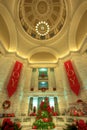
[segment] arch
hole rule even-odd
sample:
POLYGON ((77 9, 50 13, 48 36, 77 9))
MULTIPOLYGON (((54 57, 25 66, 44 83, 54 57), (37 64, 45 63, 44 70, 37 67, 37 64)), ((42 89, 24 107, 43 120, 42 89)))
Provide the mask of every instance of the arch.
POLYGON ((1 54, 5 54, 6 52, 6 51, 1 41, 0 42, 0 52, 1 54))
POLYGON ((81 53, 84 53, 87 49, 87 34, 86 34, 83 39, 82 41, 82 45, 80 49, 81 53))
POLYGON ((43 52, 38 52, 33 55, 30 57, 30 61, 28 62, 33 63, 43 63, 41 62, 46 63, 56 63, 57 61, 56 57, 52 54, 48 52, 45 52, 41 51, 43 52))
POLYGON ((17 43, 17 32, 16 31, 14 22, 11 16, 5 6, 0 3, 0 14, 3 18, 7 26, 9 32, 10 40, 10 44, 8 50, 9 51, 11 52, 16 51, 17 43))
POLYGON ((79 48, 77 48, 76 39, 76 34, 78 27, 79 21, 80 23, 81 18, 86 10, 87 10, 87 1, 86 1, 82 3, 79 7, 75 13, 75 15, 74 15, 70 26, 69 35, 69 48, 71 51, 75 51, 79 48))
POLYGON ((46 53, 44 52, 49 53, 52 55, 58 60, 58 52, 57 52, 50 48, 44 47, 38 47, 34 49, 29 52, 28 57, 28 61, 30 61, 30 59, 32 56, 33 55, 37 53, 43 52, 46 53), (43 51, 42 52, 42 50, 43 50, 43 51))

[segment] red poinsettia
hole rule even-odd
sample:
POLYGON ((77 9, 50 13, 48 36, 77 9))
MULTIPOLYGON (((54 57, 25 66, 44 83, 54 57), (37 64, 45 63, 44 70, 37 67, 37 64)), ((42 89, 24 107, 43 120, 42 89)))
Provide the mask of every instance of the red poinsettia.
POLYGON ((14 130, 14 127, 12 127, 7 130, 14 130))
POLYGON ((3 125, 7 124, 11 126, 13 126, 13 122, 8 118, 7 118, 3 120, 2 126, 5 126, 3 125))
POLYGON ((37 126, 34 126, 31 128, 36 129, 37 129, 37 126))
POLYGON ((10 118, 5 118, 4 120, 3 118, 2 127, 1 125, 1 130, 21 130, 21 128, 20 124, 12 122, 10 118), (15 126, 16 126, 16 127, 15 128, 15 126))
POLYGON ((85 122, 83 122, 85 121, 81 119, 79 120, 77 126, 78 124, 78 130, 87 130, 87 126, 85 122))

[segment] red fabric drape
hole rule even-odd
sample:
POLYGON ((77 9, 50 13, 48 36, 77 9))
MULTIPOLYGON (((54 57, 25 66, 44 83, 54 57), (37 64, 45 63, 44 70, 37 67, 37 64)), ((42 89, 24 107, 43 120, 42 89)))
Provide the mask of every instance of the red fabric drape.
POLYGON ((14 93, 16 91, 19 79, 21 70, 22 70, 22 63, 21 63, 17 61, 16 62, 13 69, 11 76, 8 83, 7 88, 8 96, 11 97, 14 93))
POLYGON ((74 69, 72 65, 72 62, 69 60, 64 63, 64 64, 66 71, 66 73, 68 78, 69 84, 71 88, 71 89, 77 96, 79 93, 80 89, 80 85, 76 75, 74 69))

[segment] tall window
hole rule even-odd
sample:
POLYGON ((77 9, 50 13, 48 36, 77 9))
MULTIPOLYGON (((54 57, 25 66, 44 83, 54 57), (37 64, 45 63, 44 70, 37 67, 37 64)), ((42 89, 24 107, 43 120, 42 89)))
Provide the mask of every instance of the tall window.
POLYGON ((49 103, 52 108, 53 105, 53 108, 55 104, 54 101, 54 97, 49 97, 49 103))
POLYGON ((37 97, 33 97, 33 107, 36 107, 37 109, 38 102, 38 98, 37 97))
POLYGON ((47 78, 48 76, 48 69, 46 68, 40 68, 38 69, 39 75, 38 74, 39 78, 47 78))
POLYGON ((39 81, 38 84, 38 88, 40 89, 44 88, 48 89, 48 82, 46 81, 39 81))
POLYGON ((38 89, 40 90, 44 89, 47 90, 48 88, 48 68, 38 68, 38 89))
MULTIPOLYGON (((32 110, 35 106, 36 108, 37 110, 40 105, 41 101, 44 101, 46 97, 30 97, 29 100, 29 109, 32 110)), ((55 97, 48 96, 49 102, 50 107, 54 107, 57 112, 58 110, 58 99, 59 98, 55 97)))

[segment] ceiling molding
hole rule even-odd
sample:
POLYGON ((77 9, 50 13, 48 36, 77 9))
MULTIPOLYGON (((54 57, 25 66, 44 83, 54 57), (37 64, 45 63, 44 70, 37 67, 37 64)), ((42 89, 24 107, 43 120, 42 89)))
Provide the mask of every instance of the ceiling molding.
POLYGON ((16 50, 17 46, 17 33, 14 22, 9 12, 6 7, 2 4, 0 2, 0 13, 4 20, 7 26, 9 32, 10 40, 10 44, 8 50, 11 51, 11 52, 16 50))
POLYGON ((45 45, 49 45, 56 44, 59 39, 61 39, 67 30, 66 28, 68 24, 70 17, 68 7, 67 3, 68 4, 68 2, 66 2, 66 0, 65 1, 66 9, 66 13, 67 11, 66 15, 66 19, 64 23, 63 27, 59 32, 58 34, 51 38, 47 40, 46 39, 44 40, 39 40, 32 37, 28 35, 29 34, 25 32, 21 24, 19 17, 19 8, 20 0, 19 0, 15 6, 15 13, 16 11, 15 15, 16 19, 15 21, 17 26, 17 28, 19 32, 22 36, 23 38, 24 36, 24 39, 28 42, 30 43, 28 44, 37 45, 42 45, 40 44, 45 45))
POLYGON ((69 47, 70 51, 73 51, 78 50, 76 42, 76 34, 78 27, 78 25, 84 13, 87 9, 87 1, 84 1, 84 2, 80 4, 80 5, 75 12, 75 14, 73 16, 70 27, 69 34, 69 47))
POLYGON ((36 53, 44 51, 42 52, 48 52, 56 57, 57 60, 58 58, 58 52, 51 48, 45 47, 38 47, 34 49, 29 52, 28 56, 28 60, 30 60, 30 57, 36 53))

